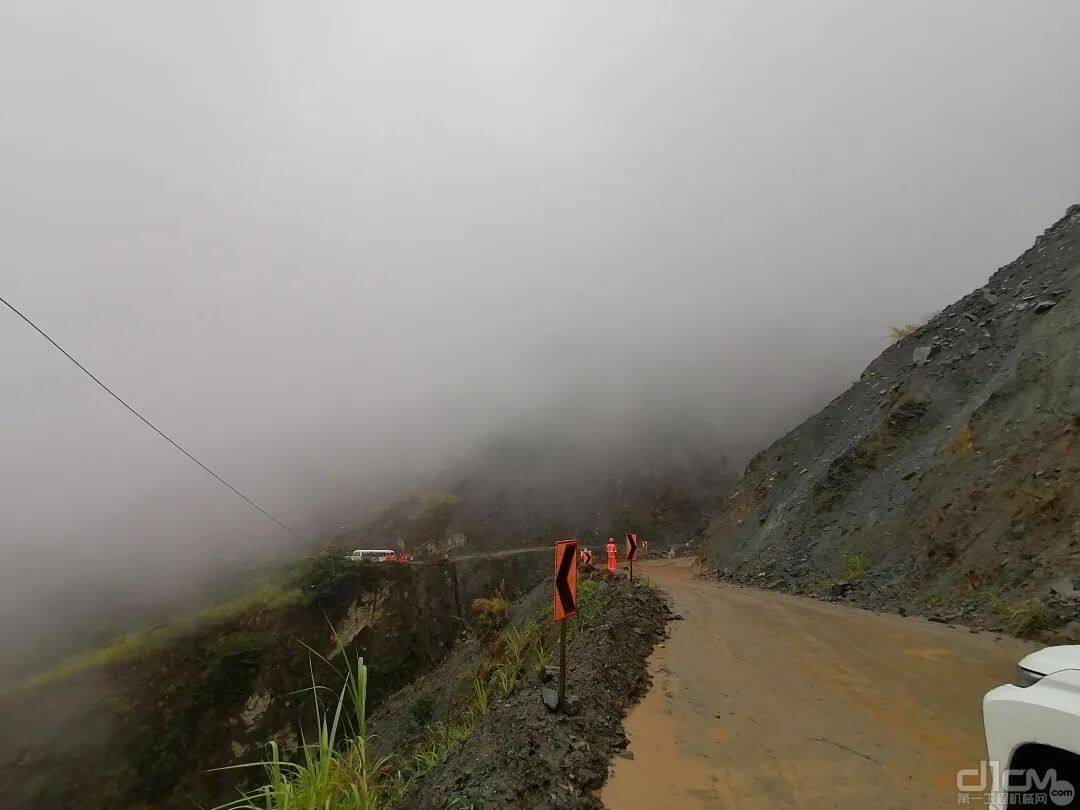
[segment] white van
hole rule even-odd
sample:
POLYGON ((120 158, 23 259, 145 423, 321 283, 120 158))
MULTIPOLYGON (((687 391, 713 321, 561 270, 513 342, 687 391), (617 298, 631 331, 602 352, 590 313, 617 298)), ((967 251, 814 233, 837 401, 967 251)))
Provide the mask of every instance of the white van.
POLYGON ((361 562, 361 561, 382 562, 393 561, 397 553, 388 549, 356 549, 347 557, 351 560, 361 562))

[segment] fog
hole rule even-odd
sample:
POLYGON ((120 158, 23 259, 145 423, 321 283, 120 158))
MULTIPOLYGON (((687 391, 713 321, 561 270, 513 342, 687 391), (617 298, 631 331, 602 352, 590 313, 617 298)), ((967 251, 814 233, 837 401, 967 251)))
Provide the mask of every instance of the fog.
MULTIPOLYGON (((0 11, 0 292, 160 427, 245 493, 305 535, 320 538, 375 494, 433 475, 484 437, 526 422, 573 434, 702 420, 733 445, 763 446, 843 389, 884 346, 889 324, 921 319, 981 284, 1080 197, 1080 109, 1075 102, 1080 4, 992 2, 727 2, 173 3, 7 0, 0 11)), ((133 609, 224 569, 285 553, 297 543, 149 431, 15 316, 0 306, 3 422, 0 470, 0 599, 7 656, 31 655, 56 627, 126 599, 133 609)))

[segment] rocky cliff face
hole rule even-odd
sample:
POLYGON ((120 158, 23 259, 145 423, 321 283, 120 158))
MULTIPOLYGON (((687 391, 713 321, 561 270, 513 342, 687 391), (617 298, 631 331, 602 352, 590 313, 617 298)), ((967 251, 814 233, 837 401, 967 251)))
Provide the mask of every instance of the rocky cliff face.
POLYGON ((994 273, 989 283, 949 307, 881 354, 846 392, 752 460, 735 491, 712 517, 703 546, 704 556, 731 575, 780 588, 1000 628, 1022 634, 1080 640, 1075 587, 1080 587, 1080 373, 1080 206, 1074 206, 1018 259, 994 273))

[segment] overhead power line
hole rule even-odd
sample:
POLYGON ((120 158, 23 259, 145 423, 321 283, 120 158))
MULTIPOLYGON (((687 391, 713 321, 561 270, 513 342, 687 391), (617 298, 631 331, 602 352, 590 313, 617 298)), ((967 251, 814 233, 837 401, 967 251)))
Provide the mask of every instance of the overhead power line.
POLYGON ((82 371, 113 398, 177 450, 257 511, 296 538, 306 543, 312 542, 290 527, 244 494, 160 429, 117 394, 38 326, 26 315, 1 296, 0 301, 25 322, 82 371))

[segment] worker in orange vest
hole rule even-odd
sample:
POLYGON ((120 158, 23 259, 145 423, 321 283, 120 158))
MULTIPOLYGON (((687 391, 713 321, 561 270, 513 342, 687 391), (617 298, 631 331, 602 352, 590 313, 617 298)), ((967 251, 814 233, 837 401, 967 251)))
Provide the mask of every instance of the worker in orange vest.
POLYGON ((607 568, 609 572, 615 572, 617 567, 617 549, 614 537, 610 537, 606 546, 607 558, 607 568))

